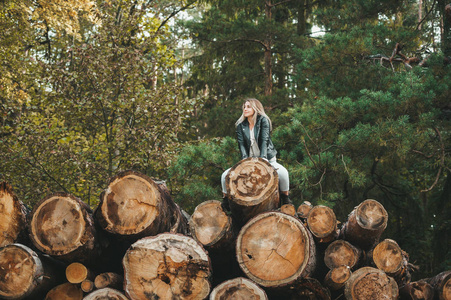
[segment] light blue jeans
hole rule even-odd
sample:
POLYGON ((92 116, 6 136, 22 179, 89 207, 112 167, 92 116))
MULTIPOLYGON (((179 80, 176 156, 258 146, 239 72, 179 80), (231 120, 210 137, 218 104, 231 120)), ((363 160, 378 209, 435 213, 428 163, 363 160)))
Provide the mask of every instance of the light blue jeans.
MULTIPOLYGON (((279 189, 282 193, 283 192, 289 191, 289 174, 286 168, 281 165, 275 160, 273 161, 269 161, 269 162, 276 170, 278 174, 279 182, 279 189)), ((230 168, 223 172, 221 178, 222 192, 227 195, 225 179, 231 168, 230 168)))

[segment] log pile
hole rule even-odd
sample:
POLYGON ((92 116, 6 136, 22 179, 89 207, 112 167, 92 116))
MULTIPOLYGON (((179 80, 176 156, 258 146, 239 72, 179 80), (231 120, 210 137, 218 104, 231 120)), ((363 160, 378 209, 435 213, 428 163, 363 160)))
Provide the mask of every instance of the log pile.
POLYGON ((341 224, 330 207, 304 202, 294 211, 280 208, 277 174, 270 164, 261 159, 249 158, 234 166, 226 179, 231 211, 224 211, 220 201, 210 200, 198 205, 192 215, 188 216, 172 199, 164 183, 133 171, 122 172, 111 178, 93 212, 82 200, 66 193, 55 193, 44 198, 29 211, 17 197, 8 183, 0 183, 0 291, 0 299, 207 299, 426 299, 451 299, 451 271, 443 272, 433 277, 411 282, 411 272, 416 269, 409 262, 408 254, 392 239, 379 240, 387 225, 388 214, 382 204, 372 199, 363 200, 341 224))

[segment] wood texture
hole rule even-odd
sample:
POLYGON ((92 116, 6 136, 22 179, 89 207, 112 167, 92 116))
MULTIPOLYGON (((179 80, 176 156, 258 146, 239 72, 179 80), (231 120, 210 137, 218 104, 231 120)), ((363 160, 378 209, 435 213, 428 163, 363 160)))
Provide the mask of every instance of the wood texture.
POLYGON ((372 259, 376 267, 395 279, 399 286, 402 286, 410 282, 411 277, 408 266, 408 260, 409 258, 406 252, 404 252, 394 240, 390 239, 386 239, 381 242, 373 249, 371 253, 372 259))
POLYGON ((420 281, 412 282, 409 283, 400 288, 400 299, 405 300, 433 300, 434 296, 434 288, 429 284, 425 281, 421 280, 420 281))
POLYGON ((211 293, 209 299, 211 300, 240 299, 267 300, 268 298, 265 291, 256 284, 250 280, 242 277, 228 280, 215 287, 211 293))
POLYGON ((190 229, 193 238, 203 245, 206 249, 215 251, 225 251, 229 249, 233 249, 237 233, 232 226, 232 218, 224 212, 221 206, 221 202, 216 200, 209 200, 211 201, 206 201, 198 205, 195 209, 189 221, 190 229))
POLYGON ((122 275, 116 273, 110 272, 105 272, 96 276, 94 282, 96 289, 100 289, 108 287, 115 289, 122 289, 124 280, 122 275))
POLYGON ((134 243, 127 252, 123 259, 124 271, 124 286, 126 294, 130 299, 203 299, 207 297, 210 291, 211 264, 207 253, 198 242, 191 238, 183 235, 165 233, 152 237, 144 238, 134 243))
POLYGON ((347 266, 352 269, 357 266, 362 254, 362 251, 354 246, 348 242, 343 240, 337 240, 328 245, 325 251, 324 258, 324 263, 329 269, 333 269, 342 266, 347 266))
POLYGON ((337 226, 337 222, 335 214, 331 208, 322 205, 318 205, 313 207, 309 212, 307 219, 307 223, 309 228, 311 232, 318 242, 323 243, 327 243, 332 241, 337 238, 338 234, 337 226))
POLYGON ((94 275, 92 271, 91 271, 84 265, 80 263, 76 262, 75 262, 68 265, 65 272, 66 274, 66 279, 71 283, 77 284, 87 279, 92 280, 94 279, 94 275))
POLYGON ((352 273, 350 267, 345 265, 344 265, 333 268, 326 275, 324 281, 325 286, 329 288, 332 291, 340 290, 340 289, 344 288, 345 284, 350 277, 352 273))
POLYGON ((79 300, 83 299, 83 292, 79 286, 78 285, 66 282, 55 287, 46 294, 45 300, 79 300))
POLYGON ((279 205, 278 176, 277 172, 272 165, 268 162, 260 158, 247 158, 233 166, 226 177, 226 187, 231 211, 233 216, 239 223, 243 224, 253 217, 260 213, 277 209, 279 205))
POLYGON ((0 247, 2 247, 20 241, 19 238, 26 235, 25 231, 26 227, 26 218, 28 211, 24 204, 20 201, 14 193, 11 185, 6 182, 0 182, 0 234, 0 247))
POLYGON ((451 300, 451 270, 447 271, 444 271, 429 279, 427 279, 427 281, 434 289, 436 296, 440 300, 451 300))
POLYGON ((179 207, 175 204, 170 196, 164 183, 160 182, 158 183, 147 176, 134 171, 126 171, 118 174, 110 180, 108 187, 100 194, 100 202, 95 212, 95 216, 102 229, 114 235, 133 241, 145 236, 152 236, 160 233, 174 231, 184 231, 187 227, 187 220, 183 217, 179 207))
POLYGON ((31 213, 32 216, 29 221, 30 237, 33 243, 38 249, 44 253, 64 261, 69 262, 77 261, 82 262, 89 262, 95 259, 98 255, 99 248, 96 241, 97 235, 94 225, 94 221, 87 205, 79 199, 67 193, 56 193, 45 198, 35 205, 31 213))
POLYGON ((354 271, 345 285, 344 296, 349 300, 366 300, 370 299, 375 300, 397 299, 398 295, 398 287, 394 279, 388 276, 382 271, 378 269, 370 267, 364 267, 354 271))
POLYGON ((378 202, 372 199, 367 199, 359 205, 349 214, 347 222, 344 223, 340 231, 340 236, 344 239, 364 250, 368 250, 377 244, 381 235, 387 226, 388 215, 384 207, 378 202))
POLYGON ((83 292, 88 293, 89 293, 95 289, 95 286, 93 281, 88 279, 84 279, 80 284, 80 287, 83 292))
POLYGON ((309 232, 299 220, 288 215, 278 212, 268 212, 260 214, 249 221, 241 230, 237 238, 236 253, 238 262, 242 270, 251 280, 264 287, 276 287, 294 284, 303 277, 309 276, 314 270, 316 263, 316 250, 313 238, 309 232))
POLYGON ((308 215, 308 214, 313 207, 313 206, 309 201, 305 201, 298 207, 297 212, 298 217, 302 219, 306 219, 308 215))
POLYGON ((85 298, 84 296, 83 300, 130 300, 123 293, 117 290, 110 288, 103 288, 90 293, 85 298))

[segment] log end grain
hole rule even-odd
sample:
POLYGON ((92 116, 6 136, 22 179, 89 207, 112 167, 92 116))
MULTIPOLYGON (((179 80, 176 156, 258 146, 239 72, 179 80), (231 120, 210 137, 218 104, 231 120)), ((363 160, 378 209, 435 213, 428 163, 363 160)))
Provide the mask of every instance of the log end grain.
POLYGON ((332 235, 336 235, 337 226, 337 222, 335 214, 332 209, 326 206, 319 205, 312 208, 309 212, 307 219, 307 223, 310 230, 314 236, 320 239, 328 237, 332 235))
POLYGON ((180 235, 166 233, 151 237, 144 238, 134 243, 129 249, 125 255, 123 260, 124 272, 124 288, 127 296, 132 299, 172 299, 176 298, 199 299, 204 299, 210 292, 211 265, 208 255, 198 242, 189 237, 180 235))
POLYGON ((121 292, 115 289, 109 288, 104 288, 92 292, 85 297, 84 300, 106 300, 104 299, 113 300, 126 300, 130 299, 128 298, 121 292))
POLYGON ((280 210, 281 212, 289 215, 294 217, 296 214, 296 210, 293 204, 285 204, 281 206, 280 210))
POLYGON ((79 286, 78 288, 78 285, 70 283, 67 282, 59 285, 50 290, 47 294, 45 298, 45 300, 79 300, 83 299, 83 292, 79 286))
POLYGON ((324 282, 327 287, 332 291, 338 290, 344 287, 345 284, 352 274, 349 266, 344 266, 344 265, 332 269, 327 273, 324 282))
POLYGON ((94 290, 95 287, 94 282, 88 279, 86 279, 82 281, 80 285, 81 290, 86 293, 89 293, 94 290))
POLYGON ((361 251, 348 242, 343 240, 337 240, 328 245, 325 251, 324 257, 324 261, 326 265, 329 269, 333 269, 342 266, 348 266, 352 268, 358 263, 360 256, 361 251))
POLYGON ((367 199, 360 204, 357 209, 356 214, 357 222, 360 226, 362 228, 369 230, 381 231, 385 230, 386 226, 387 226, 388 216, 387 212, 383 206, 377 201, 372 199, 367 199))
POLYGON ((211 200, 202 203, 197 206, 190 219, 189 223, 191 232, 194 238, 204 246, 208 247, 218 243, 231 229, 232 223, 231 217, 226 214, 222 209, 220 201, 211 200))
POLYGON ((0 223, 0 232, 2 233, 0 236, 0 247, 2 247, 14 243, 25 226, 26 221, 25 220, 26 216, 23 208, 22 209, 23 204, 19 201, 13 192, 12 187, 6 182, 0 182, 0 220, 2 220, 0 223))
POLYGON ((214 288, 210 295, 210 300, 235 299, 246 299, 263 300, 267 300, 268 298, 264 290, 250 280, 242 277, 238 277, 224 282, 214 288))
POLYGON ((394 279, 388 276, 382 271, 378 269, 370 267, 364 267, 354 272, 346 283, 344 292, 346 299, 353 300, 368 300, 366 299, 378 300, 397 299, 398 295, 398 287, 394 279))
POLYGON ((403 266, 403 254, 401 249, 397 243, 393 240, 389 239, 385 239, 385 240, 379 243, 374 249, 372 254, 373 260, 378 269, 382 270, 388 274, 394 274, 398 272, 403 266))
POLYGON ((241 230, 237 238, 236 251, 237 259, 240 266, 244 273, 255 282, 264 287, 275 287, 292 283, 302 277, 308 276, 313 270, 316 264, 315 255, 315 247, 312 237, 302 223, 297 219, 288 215, 278 212, 269 212, 258 215, 249 221, 241 230))
POLYGON ((157 184, 151 179, 145 175, 132 171, 126 171, 112 178, 107 188, 100 196, 100 204, 96 212, 99 222, 103 229, 110 233, 122 235, 133 235, 138 234, 150 226, 155 219, 159 214, 159 205, 160 193, 157 184))
POLYGON ((309 212, 313 207, 313 206, 309 201, 305 201, 298 207, 297 212, 299 218, 307 218, 309 212))
POLYGON ((86 266, 80 263, 76 262, 75 262, 68 265, 65 272, 66 274, 66 278, 68 282, 76 284, 80 283, 86 279, 90 279, 89 276, 90 272, 86 266))

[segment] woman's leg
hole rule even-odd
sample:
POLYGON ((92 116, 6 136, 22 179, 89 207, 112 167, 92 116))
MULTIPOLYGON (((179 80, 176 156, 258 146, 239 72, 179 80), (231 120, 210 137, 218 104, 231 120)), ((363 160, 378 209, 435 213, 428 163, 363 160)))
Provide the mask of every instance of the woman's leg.
POLYGON ((223 172, 223 173, 221 177, 221 183, 223 195, 223 197, 225 197, 227 193, 226 188, 226 184, 225 180, 227 175, 229 172, 231 168, 230 168, 223 172))
POLYGON ((275 161, 273 162, 271 162, 271 164, 276 170, 278 174, 279 180, 279 190, 283 193, 287 195, 288 195, 289 187, 289 174, 286 168, 284 167, 280 164, 275 161))

